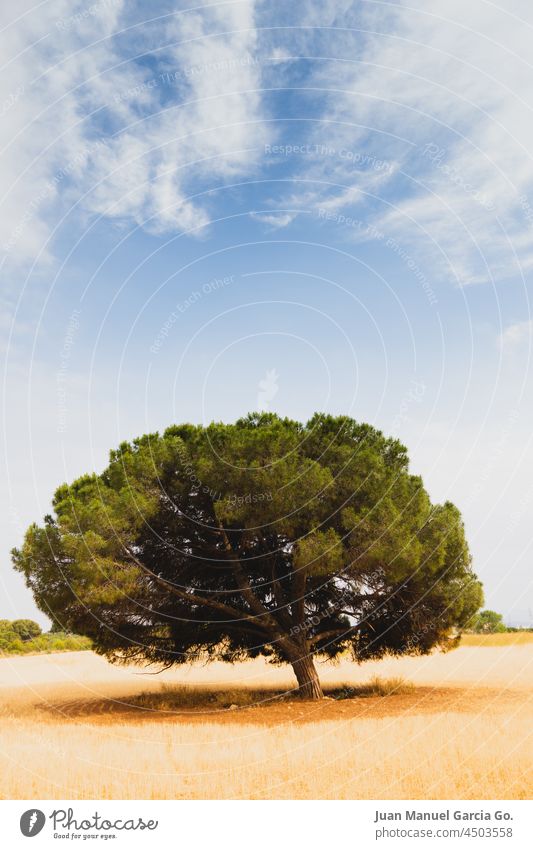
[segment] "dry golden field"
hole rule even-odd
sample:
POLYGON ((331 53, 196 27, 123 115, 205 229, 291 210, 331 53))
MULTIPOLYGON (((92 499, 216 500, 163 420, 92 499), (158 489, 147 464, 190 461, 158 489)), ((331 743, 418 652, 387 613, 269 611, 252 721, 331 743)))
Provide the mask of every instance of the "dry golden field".
POLYGON ((467 638, 465 645, 445 655, 384 661, 359 667, 345 661, 337 666, 319 665, 324 688, 333 697, 322 702, 302 702, 283 695, 293 684, 290 670, 255 661, 231 667, 219 664, 148 674, 135 667, 116 668, 90 652, 83 652, 0 659, 0 794, 1 798, 255 798, 418 798, 497 799, 530 798, 533 787, 533 639, 511 639, 516 635, 501 635, 495 646, 490 638, 467 638))

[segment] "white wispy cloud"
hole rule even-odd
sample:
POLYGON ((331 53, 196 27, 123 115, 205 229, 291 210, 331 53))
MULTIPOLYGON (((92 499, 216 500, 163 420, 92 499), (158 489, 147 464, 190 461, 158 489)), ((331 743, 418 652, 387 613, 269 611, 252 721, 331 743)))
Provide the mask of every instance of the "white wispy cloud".
POLYGON ((282 211, 284 212, 260 213, 255 212, 251 214, 254 219, 259 221, 274 229, 281 229, 290 225, 299 213, 282 211))
POLYGON ((276 186, 271 212, 261 219, 267 227, 289 226, 292 207, 351 210, 432 262, 433 271, 463 284, 514 276, 533 267, 533 154, 533 70, 529 59, 533 22, 533 8, 523 0, 515 1, 512 12, 481 0, 402 0, 393 4, 363 4, 349 0, 311 1, 303 7, 277 8, 252 0, 186 9, 185 2, 155 4, 148 22, 145 4, 120 0, 97 0, 89 7, 80 0, 52 0, 46 4, 24 0, 15 7, 5 3, 0 12, 0 42, 6 58, 0 79, 0 170, 5 188, 0 203, 0 248, 7 259, 27 261, 39 256, 62 215, 79 224, 81 212, 134 222, 153 232, 198 231, 208 223, 213 202, 195 194, 273 166, 260 158, 264 140, 283 133, 317 146, 313 154, 289 159, 289 176, 304 180, 296 204, 276 186), (296 97, 303 123, 288 121, 283 98, 266 106, 262 88, 284 87, 296 97))
POLYGON ((152 24, 142 22, 142 4, 126 4, 121 0, 96 0, 89 8, 80 0, 57 0, 40 5, 27 1, 17 5, 18 16, 7 3, 0 12, 0 42, 5 60, 0 79, 3 119, 0 125, 0 171, 5 189, 0 205, 0 248, 5 259, 25 262, 48 253, 46 245, 56 222, 72 209, 120 219, 128 219, 157 232, 201 227, 209 220, 205 205, 190 199, 192 182, 208 173, 211 180, 224 180, 250 169, 263 132, 259 70, 255 56, 254 0, 187 11, 182 3, 176 3, 173 12, 152 24))
MULTIPOLYGON (((349 186, 359 184, 361 174, 350 174, 349 163, 333 156, 307 170, 307 175, 323 182, 325 174, 344 188, 330 190, 339 208, 345 205, 367 205, 367 216, 385 232, 390 232, 432 258, 435 268, 461 284, 512 276, 533 266, 533 212, 527 197, 533 186, 533 160, 530 143, 533 132, 533 71, 530 61, 530 46, 533 33, 533 6, 519 0, 510 11, 480 0, 465 3, 460 0, 405 0, 380 7, 354 3, 338 7, 339 14, 331 18, 335 4, 327 4, 333 31, 322 31, 308 42, 309 52, 320 58, 313 66, 312 84, 322 98, 321 122, 312 139, 339 152, 344 148, 388 161, 392 166, 352 197, 349 186)), ((313 3, 310 20, 314 22, 319 11, 313 3)))
MULTIPOLYGON (((100 149, 93 162, 94 181, 100 173, 110 174, 91 195, 93 210, 105 214, 127 215, 155 232, 202 227, 209 220, 206 210, 188 198, 187 191, 191 176, 209 175, 209 180, 224 179, 245 172, 252 166, 263 132, 261 116, 260 73, 254 54, 256 43, 254 23, 254 4, 252 0, 235 5, 215 7, 171 18, 164 35, 171 45, 160 55, 161 72, 149 81, 151 105, 134 124, 121 130, 106 147, 100 149), (172 89, 179 94, 179 102, 173 102, 172 89)), ((130 99, 132 109, 137 98, 134 91, 130 99)))
POLYGON ((517 322, 510 325, 503 331, 499 338, 499 344, 502 349, 509 350, 513 350, 521 346, 526 342, 530 344, 533 338, 533 320, 528 320, 517 322))

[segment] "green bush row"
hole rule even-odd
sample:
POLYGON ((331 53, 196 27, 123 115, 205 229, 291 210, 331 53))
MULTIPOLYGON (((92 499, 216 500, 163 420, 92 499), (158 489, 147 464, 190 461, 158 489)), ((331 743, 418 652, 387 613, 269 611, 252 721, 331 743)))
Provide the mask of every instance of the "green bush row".
POLYGON ((65 632, 55 631, 44 633, 38 624, 31 620, 0 620, 0 654, 27 654, 43 652, 70 651, 86 650, 91 648, 91 641, 87 638, 65 632))

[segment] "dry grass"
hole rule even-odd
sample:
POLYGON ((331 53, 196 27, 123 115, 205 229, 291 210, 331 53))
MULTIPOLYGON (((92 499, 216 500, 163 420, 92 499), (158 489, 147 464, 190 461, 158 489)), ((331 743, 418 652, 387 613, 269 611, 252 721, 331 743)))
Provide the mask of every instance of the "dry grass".
POLYGON ((500 646, 526 645, 533 643, 533 631, 518 631, 516 632, 509 632, 490 634, 466 634, 462 635, 461 640, 462 645, 467 646, 489 647, 500 646))
POLYGON ((320 668, 325 690, 330 698, 318 704, 294 699, 290 672, 256 661, 235 667, 213 666, 164 673, 163 677, 140 675, 138 670, 116 669, 90 653, 21 658, 0 661, 0 752, 0 795, 4 798, 390 798, 530 798, 533 782, 532 700, 533 658, 527 644, 496 647, 464 647, 446 655, 386 661, 357 668, 347 663, 320 668))
POLYGON ((91 727, 50 725, 8 726, 0 784, 2 796, 21 798, 285 798, 530 798, 533 745, 524 743, 531 731, 530 721, 514 718, 511 727, 516 746, 509 743, 509 725, 502 716, 497 719, 450 714, 427 720, 417 716, 385 720, 319 722, 300 726, 290 723, 277 729, 240 722, 232 729, 215 723, 143 726, 137 724, 91 727))

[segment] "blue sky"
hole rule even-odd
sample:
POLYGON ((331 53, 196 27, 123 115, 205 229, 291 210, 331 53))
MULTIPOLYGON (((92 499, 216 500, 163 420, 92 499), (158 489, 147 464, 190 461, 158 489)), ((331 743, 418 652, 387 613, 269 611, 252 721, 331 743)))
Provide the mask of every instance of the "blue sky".
POLYGON ((19 543, 27 523, 42 519, 57 484, 105 464, 108 450, 124 439, 180 421, 230 420, 260 406, 304 420, 318 409, 350 413, 400 437, 409 447, 413 471, 421 474, 434 500, 452 499, 464 513, 477 572, 485 583, 487 602, 515 622, 533 623, 531 520, 533 506, 531 422, 531 283, 533 260, 533 74, 530 62, 533 10, 525 0, 496 4, 478 0, 412 0, 408 3, 332 0, 292 5, 254 0, 196 6, 164 1, 144 4, 119 0, 21 2, 0 10, 3 67, 0 82, 2 198, 0 211, 1 313, 4 432, 2 486, 1 617, 36 615, 31 597, 9 564, 9 548, 19 543))

